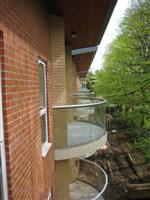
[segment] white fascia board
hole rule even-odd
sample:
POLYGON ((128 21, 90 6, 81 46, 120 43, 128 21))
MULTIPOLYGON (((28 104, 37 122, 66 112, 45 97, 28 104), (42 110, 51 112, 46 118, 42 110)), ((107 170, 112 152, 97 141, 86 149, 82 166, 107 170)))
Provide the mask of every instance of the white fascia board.
POLYGON ((85 48, 73 49, 72 52, 71 50, 72 56, 83 54, 94 52, 96 52, 98 48, 97 46, 94 46, 85 48))
POLYGON ((2 87, 1 74, 1 64, 0 67, 0 141, 3 141, 4 139, 4 135, 3 124, 3 120, 2 107, 2 87))

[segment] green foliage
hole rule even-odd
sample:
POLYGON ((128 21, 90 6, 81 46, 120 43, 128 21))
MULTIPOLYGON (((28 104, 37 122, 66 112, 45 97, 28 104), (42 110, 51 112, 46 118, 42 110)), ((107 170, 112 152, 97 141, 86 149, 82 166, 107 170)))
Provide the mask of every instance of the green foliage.
POLYGON ((144 122, 145 123, 141 124, 142 118, 141 112, 143 112, 143 109, 138 107, 135 110, 127 112, 125 116, 124 117, 124 121, 126 122, 127 126, 127 130, 130 137, 130 139, 135 145, 135 147, 139 150, 145 155, 145 159, 148 161, 150 161, 150 122, 149 118, 150 116, 145 113, 144 118, 144 122))
POLYGON ((96 95, 105 97, 110 104, 119 105, 125 108, 122 116, 127 125, 129 134, 130 134, 133 141, 138 144, 137 147, 141 148, 147 158, 147 152, 149 152, 149 148, 147 144, 149 144, 150 124, 150 0, 132 0, 131 7, 127 10, 124 18, 120 25, 119 34, 117 38, 113 41, 108 50, 105 56, 104 62, 102 70, 98 71, 96 74, 96 83, 94 91, 95 91, 96 95))
POLYGON ((150 135, 149 137, 141 138, 140 139, 140 140, 135 143, 135 144, 137 148, 138 149, 144 154, 147 161, 150 161, 150 135))
POLYGON ((87 86, 87 89, 91 90, 90 91, 90 92, 94 92, 94 89, 96 81, 96 77, 94 73, 93 72, 89 72, 87 76, 86 82, 87 86))
POLYGON ((134 111, 128 111, 125 116, 124 118, 125 118, 126 123, 128 126, 129 127, 135 128, 136 126, 139 130, 141 123, 141 116, 140 112, 136 112, 136 110, 132 110, 134 111))
POLYGON ((150 130, 150 120, 146 119, 145 118, 144 124, 145 124, 144 128, 145 126, 145 129, 150 130))
POLYGON ((150 58, 150 25, 150 1, 145 0, 143 1, 133 1, 131 8, 133 9, 128 9, 124 19, 120 26, 120 35, 114 40, 105 56, 105 60, 103 65, 103 69, 96 73, 96 82, 95 91, 97 95, 101 95, 107 98, 111 103, 128 105, 132 106, 133 105, 142 104, 150 101, 150 58))

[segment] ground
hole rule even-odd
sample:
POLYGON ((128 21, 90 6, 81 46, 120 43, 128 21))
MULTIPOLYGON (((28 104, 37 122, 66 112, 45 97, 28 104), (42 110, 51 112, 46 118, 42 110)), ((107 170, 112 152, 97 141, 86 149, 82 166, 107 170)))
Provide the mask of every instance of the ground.
POLYGON ((103 167, 106 171, 109 177, 109 183, 107 189, 105 193, 105 200, 127 200, 132 199, 150 200, 150 163, 146 162, 142 153, 138 151, 134 147, 124 129, 120 129, 113 131, 109 132, 109 142, 107 146, 108 148, 105 150, 97 152, 96 155, 89 159, 93 160, 103 167), (139 188, 133 191, 132 186, 138 186, 139 188), (142 186, 142 190, 141 188, 139 186, 142 186), (131 188, 129 187, 131 184, 131 188))
POLYGON ((94 188, 88 184, 85 183, 80 181, 77 181, 71 184, 70 185, 70 200, 90 200, 97 196, 99 192, 94 188))

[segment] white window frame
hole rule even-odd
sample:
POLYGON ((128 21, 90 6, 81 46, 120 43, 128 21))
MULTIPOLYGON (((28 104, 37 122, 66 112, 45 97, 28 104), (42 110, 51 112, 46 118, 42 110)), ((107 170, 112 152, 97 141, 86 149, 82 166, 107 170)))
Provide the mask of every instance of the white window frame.
POLYGON ((3 189, 2 193, 3 191, 2 196, 3 194, 2 198, 5 198, 3 199, 8 200, 8 194, 7 179, 6 164, 6 157, 5 152, 4 141, 2 142, 0 142, 0 147, 1 151, 0 149, 1 155, 0 154, 1 162, 1 169, 0 171, 1 175, 0 173, 2 184, 2 191, 3 189))
POLYGON ((46 139, 44 143, 42 143, 42 156, 45 157, 49 150, 52 144, 48 142, 48 127, 47 112, 47 89, 46 84, 47 86, 46 81, 46 63, 43 61, 39 59, 38 60, 38 66, 40 63, 43 67, 44 71, 44 88, 45 92, 44 90, 45 95, 44 93, 45 97, 45 103, 44 101, 45 107, 43 107, 41 108, 40 106, 40 120, 43 115, 45 116, 45 122, 46 124, 45 131, 46 129, 45 136, 46 139))
POLYGON ((2 183, 3 197, 6 200, 8 200, 8 194, 7 179, 6 164, 5 146, 4 141, 4 133, 3 120, 2 105, 2 89, 1 74, 1 63, 0 65, 0 148, 1 156, 0 154, 1 164, 1 169, 0 171, 1 175, 0 173, 2 183))
POLYGON ((1 64, 0 66, 0 142, 3 141, 4 137, 3 125, 3 121, 2 108, 2 88, 1 75, 1 64))

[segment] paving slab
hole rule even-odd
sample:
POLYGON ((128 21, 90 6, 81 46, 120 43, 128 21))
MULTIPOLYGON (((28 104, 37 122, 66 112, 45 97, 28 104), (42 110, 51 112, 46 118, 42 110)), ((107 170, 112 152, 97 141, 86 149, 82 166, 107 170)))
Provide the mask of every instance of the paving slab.
POLYGON ((74 146, 90 142, 91 141, 93 141, 103 136, 105 132, 104 129, 97 125, 83 122, 72 121, 74 122, 69 123, 67 129, 68 127, 68 146, 74 146))
MULTIPOLYGON (((88 184, 81 181, 77 181, 71 184, 70 185, 70 200, 91 200, 96 197, 99 193, 99 191, 95 189, 95 188, 88 184)), ((101 197, 98 199, 96 200, 105 200, 101 197)))

